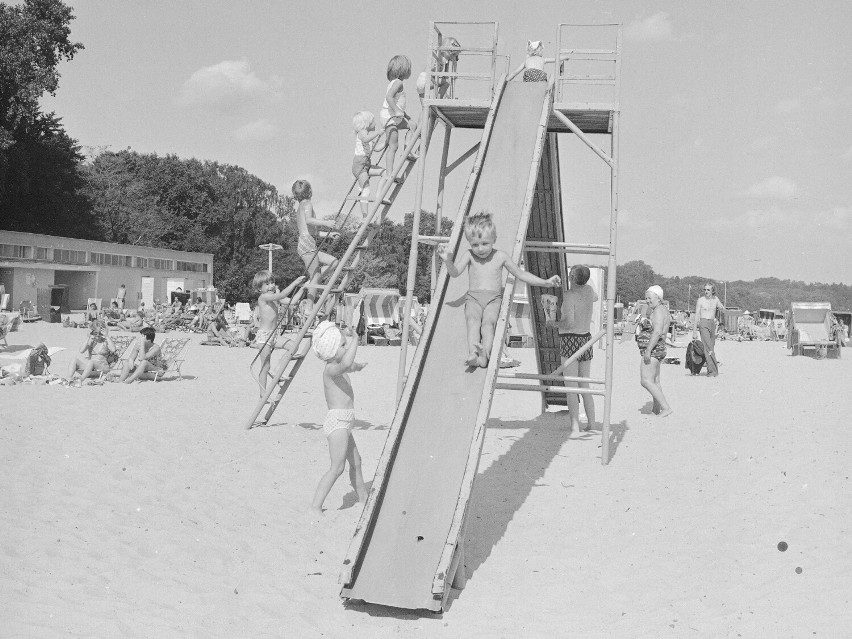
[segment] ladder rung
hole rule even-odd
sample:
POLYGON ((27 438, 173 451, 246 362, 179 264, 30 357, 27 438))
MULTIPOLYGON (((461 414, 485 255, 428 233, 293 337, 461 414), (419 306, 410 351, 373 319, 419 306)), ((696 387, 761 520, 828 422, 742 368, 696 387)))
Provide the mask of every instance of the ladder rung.
MULTIPOLYGON (((310 289, 323 289, 327 286, 324 284, 305 284, 304 287, 310 289)), ((344 292, 344 289, 331 289, 330 292, 336 294, 344 292)))
POLYGON ((355 250, 365 250, 370 248, 369 244, 364 243, 366 244, 359 245, 355 247, 355 250))
MULTIPOLYGON (((374 199, 366 198, 358 196, 347 196, 345 199, 348 201, 356 201, 358 202, 373 203, 377 201, 374 199)), ((392 200, 386 198, 381 201, 382 204, 387 206, 392 204, 392 200)))
POLYGON ((423 235, 418 237, 418 242, 424 244, 435 245, 451 241, 449 236, 427 236, 423 235))

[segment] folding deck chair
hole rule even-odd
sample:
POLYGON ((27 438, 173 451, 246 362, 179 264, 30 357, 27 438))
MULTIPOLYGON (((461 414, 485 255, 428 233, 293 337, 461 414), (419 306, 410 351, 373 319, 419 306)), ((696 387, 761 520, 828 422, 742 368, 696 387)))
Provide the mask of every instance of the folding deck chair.
POLYGON ((158 381, 170 372, 176 372, 179 380, 182 380, 181 365, 185 360, 180 357, 184 349, 189 342, 191 338, 166 338, 160 345, 161 356, 166 365, 165 369, 161 371, 154 371, 154 381, 158 381))
POLYGON ((109 370, 100 372, 99 380, 102 380, 114 373, 120 371, 124 363, 126 354, 129 348, 138 337, 138 335, 115 335, 110 337, 116 349, 115 354, 116 358, 112 364, 109 370))

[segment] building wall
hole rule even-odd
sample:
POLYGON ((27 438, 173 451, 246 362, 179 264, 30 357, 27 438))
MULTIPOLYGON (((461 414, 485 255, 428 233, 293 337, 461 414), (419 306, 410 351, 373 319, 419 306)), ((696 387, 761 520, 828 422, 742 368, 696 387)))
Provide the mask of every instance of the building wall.
POLYGON ((137 308, 141 295, 142 277, 152 277, 154 282, 154 299, 167 300, 168 281, 180 281, 184 290, 195 292, 196 288, 212 286, 213 280, 213 255, 140 246, 118 244, 9 231, 0 231, 0 245, 31 247, 24 256, 12 256, 0 254, 0 282, 4 283, 14 306, 27 299, 36 304, 37 289, 56 283, 69 284, 69 305, 75 309, 83 309, 88 298, 101 298, 106 305, 116 296, 122 282, 127 287, 126 308, 137 308), (181 263, 206 265, 206 270, 189 271, 180 269, 181 263), (66 251, 77 251, 75 263, 63 263, 62 259, 68 260, 66 251), (120 263, 104 263, 104 256, 118 256, 120 263), (34 276, 36 281, 36 287, 30 285, 34 276), (160 267, 164 262, 169 268, 160 267))

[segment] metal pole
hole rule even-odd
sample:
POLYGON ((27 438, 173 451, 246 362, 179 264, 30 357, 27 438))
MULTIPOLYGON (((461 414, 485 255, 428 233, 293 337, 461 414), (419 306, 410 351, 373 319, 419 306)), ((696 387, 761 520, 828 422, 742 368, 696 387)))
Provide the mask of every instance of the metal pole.
POLYGON ((610 250, 607 273, 607 290, 606 301, 607 313, 606 342, 607 346, 605 370, 606 390, 604 398, 604 416, 602 426, 602 446, 601 460, 603 465, 607 465, 609 461, 611 406, 613 386, 614 350, 614 301, 616 285, 616 251, 618 207, 618 143, 619 111, 614 111, 613 118, 611 145, 611 208, 610 231, 610 250))
MULTIPOLYGON (((439 174, 438 189, 436 202, 435 223, 435 236, 441 235, 443 201, 444 197, 447 162, 452 128, 445 124, 441 164, 439 174)), ((435 250, 432 257, 432 268, 430 282, 430 295, 434 296, 437 278, 440 268, 440 261, 435 250)))
POLYGON ((415 199, 412 226, 410 251, 406 285, 406 299, 403 312, 403 328, 401 344, 396 396, 397 402, 401 396, 407 369, 407 349, 410 327, 410 316, 416 276, 417 259, 419 246, 418 239, 422 205, 423 188, 425 179, 426 156, 431 135, 432 119, 432 112, 428 106, 424 106, 422 111, 421 124, 424 127, 421 132, 419 167, 417 175, 415 199))

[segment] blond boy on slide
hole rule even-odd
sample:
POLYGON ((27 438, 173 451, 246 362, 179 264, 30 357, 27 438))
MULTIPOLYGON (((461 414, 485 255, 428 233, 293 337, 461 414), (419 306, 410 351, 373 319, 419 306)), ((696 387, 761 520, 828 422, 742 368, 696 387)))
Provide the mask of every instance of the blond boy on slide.
POLYGON ((318 358, 325 362, 323 381, 328 411, 323 427, 328 442, 330 457, 330 468, 319 481, 309 512, 314 516, 322 516, 322 505, 332 487, 343 471, 348 460, 350 481, 357 494, 359 502, 365 502, 368 494, 362 475, 360 455, 351 432, 354 424, 354 393, 348 373, 360 371, 365 365, 354 361, 358 346, 358 339, 349 328, 344 335, 331 321, 323 321, 313 330, 312 347, 318 358))
POLYGON ((469 288, 465 304, 468 345, 468 357, 464 360, 467 366, 487 367, 502 300, 503 288, 502 272, 504 268, 518 279, 534 286, 547 287, 557 287, 561 285, 561 279, 557 274, 545 280, 519 268, 506 252, 494 248, 496 237, 496 227, 489 212, 481 211, 465 218, 464 234, 471 247, 454 263, 445 243, 438 246, 438 254, 446 264, 448 272, 452 277, 457 277, 467 268, 469 273, 469 288))

